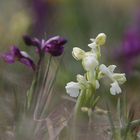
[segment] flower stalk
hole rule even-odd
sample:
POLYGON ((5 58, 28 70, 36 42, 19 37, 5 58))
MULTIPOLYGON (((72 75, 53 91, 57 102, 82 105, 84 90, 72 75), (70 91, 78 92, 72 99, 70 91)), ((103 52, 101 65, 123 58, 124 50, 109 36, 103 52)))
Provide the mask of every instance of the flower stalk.
POLYGON ((26 101, 27 99, 27 104, 26 111, 29 112, 31 111, 32 113, 34 111, 38 97, 38 87, 40 79, 41 70, 41 66, 42 62, 44 59, 44 53, 43 52, 39 55, 39 59, 37 63, 37 67, 35 73, 31 86, 28 92, 27 93, 27 97, 26 101))

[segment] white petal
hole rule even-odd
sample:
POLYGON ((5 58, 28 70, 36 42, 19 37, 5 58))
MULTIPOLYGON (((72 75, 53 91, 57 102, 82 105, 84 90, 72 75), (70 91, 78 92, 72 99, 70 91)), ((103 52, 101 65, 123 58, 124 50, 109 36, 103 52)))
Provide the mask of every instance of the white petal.
POLYGON ((115 69, 117 66, 115 65, 111 65, 107 67, 109 68, 108 69, 113 73, 115 69))
POLYGON ((74 91, 67 93, 72 97, 78 97, 79 93, 80 92, 76 90, 72 90, 74 91))
POLYGON ((112 95, 116 95, 116 92, 114 88, 112 87, 110 88, 110 92, 112 95))
POLYGON ((112 78, 113 74, 108 67, 107 67, 103 64, 101 64, 99 68, 99 69, 101 72, 102 73, 109 77, 112 81, 114 81, 113 76, 112 78))
POLYGON ((96 49, 96 43, 94 42, 89 44, 88 43, 88 47, 93 48, 91 49, 96 49))
POLYGON ((106 73, 108 69, 107 68, 104 64, 101 64, 99 68, 101 72, 105 74, 106 73))
POLYGON ((94 42, 96 40, 94 38, 90 38, 90 41, 94 42))
POLYGON ((25 57, 30 58, 30 56, 24 51, 20 51, 21 54, 25 57))
POLYGON ((79 83, 74 82, 71 82, 67 83, 66 87, 65 85, 66 91, 71 97, 77 97, 79 95, 80 85, 79 83))
POLYGON ((116 81, 112 83, 111 86, 110 91, 112 95, 115 95, 121 93, 121 88, 119 86, 118 82, 116 81))

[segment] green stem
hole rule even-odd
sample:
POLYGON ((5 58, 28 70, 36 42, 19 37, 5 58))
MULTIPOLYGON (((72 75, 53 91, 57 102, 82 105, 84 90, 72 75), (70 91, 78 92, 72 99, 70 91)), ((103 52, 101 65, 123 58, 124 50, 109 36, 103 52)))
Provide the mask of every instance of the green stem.
POLYGON ((31 108, 34 108, 34 104, 36 103, 37 97, 38 96, 37 93, 38 95, 37 88, 38 86, 37 85, 40 77, 40 73, 41 63, 44 57, 44 53, 45 52, 41 53, 38 61, 37 66, 33 80, 29 90, 27 92, 26 102, 25 107, 25 111, 29 112, 31 108))
POLYGON ((50 67, 52 56, 50 56, 48 62, 44 76, 43 83, 42 81, 42 86, 39 93, 37 99, 38 97, 37 103, 35 109, 35 115, 37 111, 41 102, 43 97, 43 93, 45 88, 45 86, 47 82, 47 78, 49 73, 50 67))
POLYGON ((99 62, 100 60, 101 54, 100 50, 100 46, 97 46, 97 58, 99 62))
POLYGON ((81 131, 81 127, 83 127, 83 124, 88 124, 88 114, 84 112, 81 111, 81 107, 84 107, 85 106, 86 90, 87 89, 83 89, 82 91, 81 89, 80 95, 78 97, 74 110, 74 116, 73 120, 72 131, 69 133, 71 133, 71 137, 70 140, 78 140, 81 133, 82 133, 81 131))
POLYGON ((74 119, 76 120, 82 117, 84 113, 81 111, 81 106, 82 108, 85 104, 84 101, 85 103, 86 93, 86 89, 82 89, 84 90, 81 90, 80 96, 79 94, 75 107, 74 112, 74 119))

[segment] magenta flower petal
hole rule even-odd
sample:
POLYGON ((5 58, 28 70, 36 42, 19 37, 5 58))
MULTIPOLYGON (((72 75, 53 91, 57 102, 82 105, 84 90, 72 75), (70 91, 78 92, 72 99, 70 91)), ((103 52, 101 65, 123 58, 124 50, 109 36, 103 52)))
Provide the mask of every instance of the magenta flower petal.
POLYGON ((15 46, 11 46, 9 52, 7 52, 1 55, 1 57, 6 63, 11 64, 15 62, 16 61, 18 61, 30 68, 33 68, 31 69, 35 70, 36 66, 32 60, 28 55, 26 52, 21 51, 15 46))
POLYGON ((21 58, 19 61, 23 64, 30 68, 32 68, 34 71, 36 68, 36 67, 34 63, 31 59, 27 58, 21 58))
POLYGON ((58 36, 54 36, 56 37, 53 37, 47 40, 46 43, 46 44, 55 45, 59 45, 59 46, 63 45, 68 41, 62 37, 58 36))
POLYGON ((59 56, 63 53, 64 49, 63 45, 67 42, 67 40, 59 36, 57 36, 50 38, 47 42, 46 40, 45 47, 45 51, 49 53, 53 56, 59 56))
POLYGON ((52 56, 59 56, 63 53, 64 49, 64 47, 62 46, 56 46, 58 47, 55 46, 51 47, 53 46, 49 47, 49 45, 46 49, 46 52, 50 53, 52 56))
POLYGON ((27 35, 26 35, 22 37, 24 38, 23 39, 26 45, 31 46, 31 45, 36 47, 36 52, 38 52, 40 54, 45 52, 49 53, 53 56, 59 56, 63 53, 64 49, 63 45, 68 41, 62 37, 58 36, 53 37, 49 39, 46 41, 44 39, 40 40, 36 38, 32 38, 27 35))
POLYGON ((13 54, 11 52, 7 52, 3 54, 2 53, 1 57, 5 62, 11 64, 15 62, 13 54))
POLYGON ((31 46, 41 47, 41 42, 38 40, 40 39, 34 38, 29 37, 31 36, 25 35, 24 34, 23 39, 26 45, 31 46))
POLYGON ((13 45, 13 46, 10 47, 10 51, 14 58, 14 59, 18 59, 22 58, 22 56, 20 52, 19 48, 17 48, 17 47, 13 45))

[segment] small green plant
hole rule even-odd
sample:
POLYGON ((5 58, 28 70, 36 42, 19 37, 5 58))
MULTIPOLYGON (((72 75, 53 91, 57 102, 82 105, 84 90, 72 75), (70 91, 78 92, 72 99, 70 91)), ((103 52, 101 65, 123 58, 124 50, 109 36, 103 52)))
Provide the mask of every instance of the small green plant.
POLYGON ((115 65, 105 66, 104 64, 100 64, 100 60, 101 54, 100 49, 103 44, 104 46, 104 44, 106 40, 106 36, 104 33, 100 33, 95 39, 91 39, 92 43, 88 45, 91 48, 90 51, 86 52, 83 50, 79 48, 73 48, 73 53, 72 51, 73 57, 77 60, 81 60, 82 62, 83 67, 86 72, 82 75, 78 74, 77 77, 77 82, 71 82, 67 83, 66 88, 67 93, 72 97, 77 97, 77 100, 75 108, 75 115, 83 111, 81 109, 84 107, 91 109, 93 109, 95 106, 100 97, 100 94, 96 93, 96 89, 97 91, 100 87, 100 81, 103 77, 107 77, 109 78, 111 82, 110 92, 113 96, 122 92, 120 86, 118 86, 122 84, 126 81, 125 74, 123 73, 114 73, 114 71, 116 67, 115 65))
MULTIPOLYGON (((77 47, 73 48, 72 54, 75 59, 81 61, 85 72, 83 75, 78 74, 76 77, 77 77, 77 82, 70 82, 65 86, 67 94, 74 98, 76 98, 76 103, 74 109, 73 121, 74 123, 73 127, 74 131, 77 131, 77 132, 73 132, 74 136, 70 139, 75 140, 79 139, 78 135, 78 128, 76 126, 83 121, 84 121, 88 124, 93 121, 91 119, 92 117, 98 109, 97 108, 97 103, 100 101, 101 93, 97 92, 101 85, 100 83, 101 79, 108 77, 110 81, 110 92, 112 96, 117 95, 121 93, 122 91, 120 87, 120 85, 124 84, 126 81, 125 73, 115 73, 114 71, 116 67, 116 65, 111 65, 107 66, 104 64, 100 64, 101 54, 100 50, 102 45, 104 45, 106 41, 106 35, 103 33, 99 33, 95 39, 89 39, 93 42, 90 44, 88 44, 90 50, 88 51, 87 52, 77 47)), ((127 118, 126 118, 122 120, 122 113, 119 117, 119 122, 120 126, 113 124, 113 121, 112 116, 108 108, 107 112, 109 117, 111 130, 111 134, 110 136, 112 140, 128 140, 133 138, 131 134, 131 130, 132 126, 137 125, 139 124, 139 120, 132 121, 127 118)), ((121 112, 120 102, 118 102, 118 108, 117 113, 121 112)), ((103 109, 101 112, 104 113, 103 109)))

